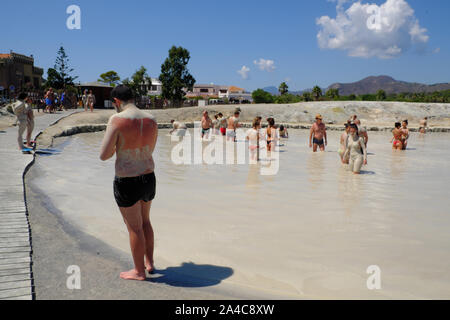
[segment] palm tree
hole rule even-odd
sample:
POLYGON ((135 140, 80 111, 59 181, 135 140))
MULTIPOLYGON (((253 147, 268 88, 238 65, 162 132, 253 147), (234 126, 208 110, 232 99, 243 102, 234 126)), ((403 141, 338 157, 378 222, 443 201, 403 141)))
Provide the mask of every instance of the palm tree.
POLYGON ((319 86, 315 86, 312 91, 312 93, 316 101, 322 96, 322 91, 320 87, 319 86))
POLYGON ((288 93, 288 85, 284 82, 282 82, 279 87, 278 90, 279 91, 281 95, 283 95, 287 93, 288 93))

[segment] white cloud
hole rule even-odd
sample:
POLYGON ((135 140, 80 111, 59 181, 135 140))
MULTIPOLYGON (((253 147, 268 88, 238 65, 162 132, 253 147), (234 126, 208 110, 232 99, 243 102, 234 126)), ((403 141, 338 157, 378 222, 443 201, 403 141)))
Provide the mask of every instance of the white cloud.
POLYGON ((258 59, 260 60, 255 60, 254 63, 256 65, 260 68, 258 69, 264 70, 270 72, 274 71, 276 67, 274 65, 274 61, 272 60, 266 60, 262 58, 258 59))
POLYGON ((248 79, 249 75, 247 74, 250 72, 250 68, 249 68, 244 65, 241 69, 237 71, 241 76, 244 80, 248 79))
POLYGON ((337 15, 334 19, 327 16, 323 16, 317 19, 316 23, 321 27, 317 36, 319 47, 325 49, 335 49, 347 51, 349 56, 366 58, 375 57, 386 59, 396 57, 414 46, 418 49, 423 49, 429 39, 426 29, 421 27, 410 5, 404 0, 388 0, 379 6, 375 4, 364 4, 360 1, 354 2, 348 9, 344 10, 344 4, 350 0, 330 0, 337 3, 337 15))

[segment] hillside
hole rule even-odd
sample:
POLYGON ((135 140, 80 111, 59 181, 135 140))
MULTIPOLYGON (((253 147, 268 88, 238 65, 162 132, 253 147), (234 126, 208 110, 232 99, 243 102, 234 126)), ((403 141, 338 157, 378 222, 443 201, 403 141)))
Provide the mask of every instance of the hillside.
POLYGON ((339 89, 340 95, 348 95, 353 94, 357 95, 368 94, 374 94, 379 90, 383 90, 388 94, 397 94, 405 92, 413 93, 426 92, 428 93, 437 91, 450 90, 450 83, 446 83, 429 85, 418 83, 413 83, 401 81, 398 81, 388 76, 372 76, 353 83, 336 83, 331 85, 328 89, 339 89))

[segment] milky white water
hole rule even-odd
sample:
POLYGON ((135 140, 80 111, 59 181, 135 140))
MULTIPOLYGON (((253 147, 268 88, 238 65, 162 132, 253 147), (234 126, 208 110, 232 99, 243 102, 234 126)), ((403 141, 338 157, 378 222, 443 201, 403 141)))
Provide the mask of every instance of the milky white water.
MULTIPOLYGON (((290 131, 291 138, 281 147, 279 173, 273 176, 262 176, 256 165, 173 165, 170 155, 174 144, 165 130, 161 130, 154 156, 156 166, 157 192, 151 213, 156 239, 155 261, 158 267, 177 266, 185 262, 232 268, 234 273, 220 284, 258 293, 289 298, 443 298, 450 299, 450 141, 450 134, 411 135, 407 152, 391 151, 391 133, 370 133, 368 165, 361 176, 352 175, 341 165, 337 152, 340 132, 329 132, 328 152, 313 154, 307 145, 308 131, 290 131), (381 271, 381 290, 367 289, 367 267, 377 265, 381 271)), ((39 156, 35 165, 40 174, 32 183, 40 188, 62 213, 63 217, 82 230, 125 252, 129 252, 128 235, 113 197, 112 185, 115 161, 101 162, 98 157, 103 133, 77 135, 67 139, 60 147, 63 152, 50 156, 39 156)))

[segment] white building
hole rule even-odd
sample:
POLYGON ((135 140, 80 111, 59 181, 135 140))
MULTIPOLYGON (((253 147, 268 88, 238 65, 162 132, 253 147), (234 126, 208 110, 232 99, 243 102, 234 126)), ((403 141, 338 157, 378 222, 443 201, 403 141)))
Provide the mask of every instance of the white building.
POLYGON ((147 91, 148 89, 147 95, 152 96, 158 96, 162 94, 162 84, 160 80, 159 79, 151 78, 151 85, 148 84, 147 87, 147 91))

